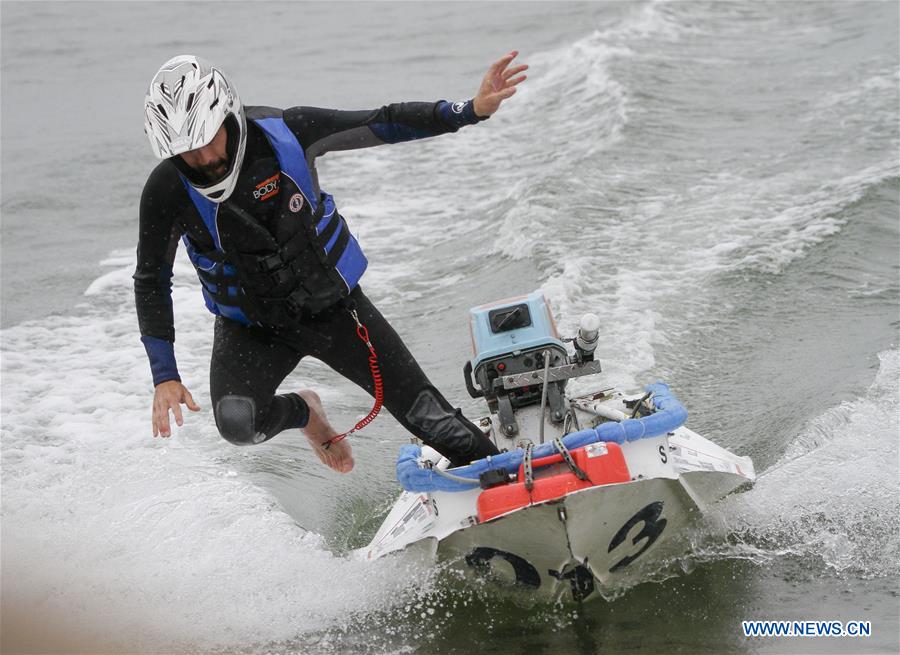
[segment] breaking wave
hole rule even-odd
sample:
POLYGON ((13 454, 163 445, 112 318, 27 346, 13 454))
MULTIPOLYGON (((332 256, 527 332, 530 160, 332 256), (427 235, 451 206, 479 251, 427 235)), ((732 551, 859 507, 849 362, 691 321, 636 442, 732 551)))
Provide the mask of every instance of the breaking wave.
POLYGON ((783 458, 760 475, 752 491, 724 500, 708 518, 706 529, 710 529, 714 541, 727 534, 727 540, 715 546, 701 546, 693 555, 702 558, 742 558, 761 564, 784 558, 802 558, 808 562, 819 562, 822 568, 837 574, 868 578, 900 575, 900 517, 896 510, 900 497, 898 486, 898 436, 900 432, 900 399, 897 392, 900 379, 900 349, 879 353, 880 364, 875 380, 863 397, 837 405, 810 422, 791 443, 783 458))

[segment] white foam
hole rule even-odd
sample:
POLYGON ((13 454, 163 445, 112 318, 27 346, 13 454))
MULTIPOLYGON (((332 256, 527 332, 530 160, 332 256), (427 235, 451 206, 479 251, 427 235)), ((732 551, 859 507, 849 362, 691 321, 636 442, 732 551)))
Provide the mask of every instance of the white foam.
POLYGON ((679 20, 673 14, 672 3, 655 0, 646 4, 636 5, 624 18, 617 21, 599 32, 600 36, 605 40, 617 43, 630 41, 636 38, 653 38, 659 40, 678 41, 682 35, 687 35, 699 33, 699 29, 687 21, 679 20))
POLYGON ((880 366, 875 380, 865 395, 832 408, 813 420, 794 440, 783 457, 760 475, 752 491, 727 499, 709 520, 716 525, 716 539, 729 532, 737 542, 713 548, 713 557, 745 557, 761 563, 794 555, 817 561, 834 572, 854 574, 865 578, 897 575, 900 571, 900 518, 896 510, 900 497, 898 486, 898 438, 900 434, 900 399, 897 394, 900 377, 900 350, 889 350, 879 354, 880 366))
POLYGON ((888 101, 895 112, 900 82, 900 69, 896 69, 880 72, 867 77, 860 83, 855 83, 851 88, 840 91, 831 91, 820 101, 819 108, 830 109, 837 107, 851 107, 861 103, 867 110, 871 109, 875 101, 888 101))
POLYGON ((734 233, 730 248, 718 254, 731 259, 730 269, 753 269, 771 273, 781 272, 792 262, 804 256, 811 247, 839 232, 849 219, 839 211, 860 199, 866 190, 888 179, 900 177, 900 162, 887 162, 835 180, 826 182, 784 207, 765 210, 748 217, 734 233))
MULTIPOLYGON (((86 314, 25 323, 3 331, 3 383, 2 411, 4 596, 37 617, 63 617, 89 643, 164 650, 186 645, 243 644, 288 638, 329 625, 344 625, 355 613, 389 608, 417 593, 416 580, 426 580, 414 560, 397 559, 374 563, 353 562, 332 555, 320 537, 303 529, 276 502, 270 492, 250 481, 255 454, 229 446, 215 433, 204 392, 212 324, 201 300, 196 279, 178 277, 173 296, 179 330, 176 348, 182 375, 205 412, 191 416, 169 441, 150 437, 149 412, 153 390, 133 311, 130 274, 134 264, 116 255, 104 262, 118 267, 92 284, 89 290, 104 302, 86 314)), ((300 457, 310 457, 304 447, 298 446, 300 457)))

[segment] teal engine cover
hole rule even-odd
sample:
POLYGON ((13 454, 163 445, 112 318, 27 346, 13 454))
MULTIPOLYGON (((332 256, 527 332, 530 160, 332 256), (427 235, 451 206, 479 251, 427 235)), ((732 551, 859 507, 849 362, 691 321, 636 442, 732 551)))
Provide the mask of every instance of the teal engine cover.
POLYGON ((512 407, 524 406, 540 400, 540 385, 507 391, 503 389, 501 377, 509 375, 543 370, 548 352, 550 366, 557 366, 568 362, 568 356, 565 345, 560 339, 546 299, 539 291, 529 295, 508 299, 470 309, 470 326, 474 352, 474 358, 466 364, 464 374, 470 395, 487 399, 491 411, 495 411, 498 398, 508 398, 512 407))
POLYGON ((529 295, 480 306, 470 309, 470 326, 475 354, 472 363, 473 368, 477 368, 484 361, 519 351, 530 350, 544 346, 555 346, 565 351, 565 346, 558 337, 555 325, 546 300, 542 293, 534 292, 529 295))

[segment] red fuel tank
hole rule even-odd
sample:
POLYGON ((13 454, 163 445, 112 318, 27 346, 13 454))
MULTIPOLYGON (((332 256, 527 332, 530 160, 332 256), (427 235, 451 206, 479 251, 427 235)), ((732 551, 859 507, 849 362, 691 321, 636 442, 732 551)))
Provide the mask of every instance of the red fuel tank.
POLYGON ((533 460, 534 482, 531 492, 524 486, 524 464, 519 467, 517 481, 482 491, 477 501, 478 521, 483 522, 523 507, 560 498, 574 491, 609 484, 627 482, 632 479, 620 447, 614 443, 597 442, 571 451, 574 462, 587 474, 588 480, 580 480, 568 467, 560 454, 533 460))

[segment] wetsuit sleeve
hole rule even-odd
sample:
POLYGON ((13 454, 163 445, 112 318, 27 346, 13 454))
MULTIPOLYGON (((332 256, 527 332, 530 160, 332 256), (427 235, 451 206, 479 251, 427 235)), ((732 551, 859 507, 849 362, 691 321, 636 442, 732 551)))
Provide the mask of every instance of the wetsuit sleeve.
POLYGON ((284 119, 302 145, 309 162, 326 152, 362 148, 391 143, 396 143, 425 138, 456 131, 464 126, 474 124, 486 119, 475 114, 472 100, 453 103, 441 100, 435 103, 415 102, 389 104, 373 110, 349 111, 308 107, 295 107, 285 110, 284 119))
POLYGON ((142 194, 140 206, 140 231, 137 252, 137 263, 134 277, 135 302, 141 338, 149 358, 154 386, 169 380, 180 380, 174 353, 174 322, 171 292, 174 259, 180 234, 175 218, 179 212, 181 196, 186 196, 175 174, 161 165, 151 175, 142 194))

